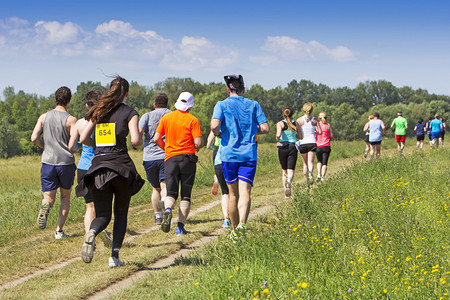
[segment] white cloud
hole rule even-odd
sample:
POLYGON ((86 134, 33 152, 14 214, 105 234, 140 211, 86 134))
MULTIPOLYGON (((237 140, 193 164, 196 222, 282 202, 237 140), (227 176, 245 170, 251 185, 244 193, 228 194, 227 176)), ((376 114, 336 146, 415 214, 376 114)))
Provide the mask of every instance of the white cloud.
POLYGON ((42 41, 49 43, 53 45, 59 44, 74 43, 78 42, 81 37, 82 32, 81 28, 77 25, 71 22, 67 22, 63 24, 55 21, 48 22, 40 21, 35 24, 36 36, 36 40, 40 42, 42 41))
POLYGON ((196 70, 198 69, 215 70, 223 68, 231 64, 237 60, 238 56, 238 52, 230 48, 214 44, 205 38, 203 37, 196 37, 184 36, 182 39, 181 44, 171 52, 165 55, 161 63, 164 66, 173 70, 196 70))
POLYGON ((251 56, 249 57, 249 61, 255 63, 265 66, 269 66, 278 63, 280 63, 280 61, 276 56, 270 55, 264 55, 260 56, 251 56))
POLYGON ((343 62, 351 61, 356 59, 356 54, 348 48, 344 46, 338 46, 335 48, 329 48, 317 41, 313 40, 307 43, 287 36, 269 36, 261 48, 261 50, 271 53, 283 60, 290 61, 306 61, 329 60, 343 62))

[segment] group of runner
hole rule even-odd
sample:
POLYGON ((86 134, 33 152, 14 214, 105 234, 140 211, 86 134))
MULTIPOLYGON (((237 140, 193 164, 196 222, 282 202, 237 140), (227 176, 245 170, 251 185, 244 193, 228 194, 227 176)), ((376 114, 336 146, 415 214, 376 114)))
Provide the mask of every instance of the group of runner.
POLYGON ((327 121, 327 114, 320 111, 318 120, 312 116, 313 108, 313 104, 308 102, 303 105, 303 111, 304 115, 296 120, 292 120, 293 112, 292 108, 285 108, 282 112, 283 120, 279 121, 276 126, 277 130, 276 135, 279 161, 282 169, 282 181, 285 192, 285 198, 289 198, 292 192, 291 190, 298 154, 299 151, 303 162, 303 172, 307 186, 313 184, 314 180, 313 173, 315 156, 317 156, 317 176, 316 181, 324 181, 327 170, 328 161, 331 150, 330 139, 334 138, 331 126, 327 121))
MULTIPOLYGON (((86 95, 86 113, 83 119, 77 120, 67 112, 72 95, 68 87, 60 87, 55 94, 55 108, 39 117, 30 140, 43 149, 41 173, 41 183, 43 195, 37 221, 38 228, 46 229, 49 213, 55 202, 57 190, 61 192, 61 203, 55 239, 68 237, 63 228, 70 209, 70 197, 76 169, 73 152, 82 147, 82 154, 78 163, 76 195, 85 197, 86 211, 84 219, 85 235, 81 251, 83 262, 90 263, 94 257, 95 240, 98 236, 111 245, 111 254, 108 264, 110 268, 124 265, 119 256, 126 230, 129 204, 132 196, 139 192, 145 182, 138 173, 128 153, 127 142, 128 134, 134 149, 140 147, 144 136, 143 163, 148 180, 153 188, 151 199, 155 215, 155 222, 165 232, 170 232, 173 208, 180 193, 179 215, 176 230, 177 235, 186 235, 185 222, 189 213, 198 157, 196 153, 202 146, 202 135, 198 119, 189 113, 194 104, 193 94, 186 92, 180 93, 175 105, 175 112, 168 109, 168 98, 166 94, 159 94, 154 99, 154 110, 143 115, 139 121, 138 112, 124 103, 128 96, 129 84, 124 78, 116 77, 111 81, 109 90, 104 94, 93 90, 86 95), (105 230, 111 219, 114 212, 114 222, 112 236, 105 230)), ((245 226, 250 209, 251 199, 250 194, 256 170, 257 154, 256 135, 268 133, 269 129, 267 120, 258 102, 243 97, 245 90, 243 77, 239 75, 229 75, 224 77, 229 97, 216 103, 211 121, 211 139, 218 151, 216 169, 224 195, 223 206, 226 227, 231 227, 230 238, 235 242, 246 230, 245 226)))
MULTIPOLYGON (((446 127, 445 121, 436 114, 433 118, 429 116, 429 121, 425 124, 423 124, 423 119, 419 119, 414 128, 416 135, 417 144, 416 145, 416 149, 423 149, 423 145, 425 134, 427 134, 429 138, 431 148, 440 146, 439 144, 443 145, 446 127)), ((374 155, 377 159, 380 155, 380 150, 382 139, 382 135, 386 136, 386 128, 378 113, 369 116, 369 120, 365 125, 363 130, 367 133, 364 140, 366 144, 366 148, 364 153, 364 157, 367 157, 368 152, 370 149, 370 159, 373 159, 374 155)), ((391 123, 391 127, 394 131, 399 153, 403 155, 403 150, 405 146, 406 132, 408 128, 407 119, 403 117, 402 111, 398 111, 397 116, 391 123)))

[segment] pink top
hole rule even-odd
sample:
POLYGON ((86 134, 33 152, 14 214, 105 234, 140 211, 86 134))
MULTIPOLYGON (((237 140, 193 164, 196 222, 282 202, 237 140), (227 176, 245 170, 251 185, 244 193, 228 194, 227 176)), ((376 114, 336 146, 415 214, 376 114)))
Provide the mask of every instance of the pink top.
POLYGON ((317 147, 323 147, 327 146, 330 147, 330 140, 329 135, 330 133, 328 129, 328 123, 322 123, 320 122, 318 123, 322 131, 322 134, 316 136, 317 142, 317 147))

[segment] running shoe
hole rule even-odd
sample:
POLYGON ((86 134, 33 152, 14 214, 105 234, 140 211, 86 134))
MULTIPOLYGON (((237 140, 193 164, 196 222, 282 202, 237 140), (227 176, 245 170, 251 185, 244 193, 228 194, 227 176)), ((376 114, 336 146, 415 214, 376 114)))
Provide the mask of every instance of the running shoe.
POLYGON ((325 177, 321 177, 321 180, 322 182, 325 181, 325 177))
POLYGON ((364 154, 364 158, 367 158, 368 152, 365 152, 364 154))
POLYGON ((189 231, 187 231, 184 227, 182 228, 178 226, 176 228, 176 232, 177 236, 180 236, 185 235, 189 233, 189 231))
POLYGON ((238 235, 239 236, 245 236, 246 232, 246 229, 245 224, 241 223, 239 223, 235 230, 235 231, 238 235))
POLYGON ((316 181, 317 182, 321 181, 321 177, 319 176, 317 176, 316 181))
POLYGON ((161 225, 163 220, 164 219, 160 216, 155 216, 155 224, 157 225, 161 225))
POLYGON ((314 179, 313 176, 310 176, 308 180, 311 185, 314 183, 314 179))
POLYGON ((95 235, 94 231, 90 231, 85 234, 84 241, 84 243, 82 247, 81 254, 82 260, 86 263, 90 263, 92 260, 94 255, 95 239, 95 235))
POLYGON ((48 202, 44 202, 46 203, 41 204, 38 217, 37 220, 37 224, 40 229, 45 229, 47 225, 47 221, 50 209, 50 206, 48 202))
POLYGON ((231 241, 235 244, 236 244, 239 238, 236 232, 235 231, 231 231, 230 236, 231 241))
POLYGON ((230 228, 231 226, 231 221, 229 219, 225 219, 222 225, 222 228, 230 228))
POLYGON ((291 195, 291 188, 289 187, 290 188, 286 188, 285 191, 285 198, 289 198, 291 195))
POLYGON ((119 258, 111 257, 109 259, 109 268, 113 268, 123 266, 124 264, 119 258))
POLYGON ((57 239, 60 239, 65 238, 70 236, 63 231, 56 231, 54 236, 56 240, 57 239))
POLYGON ((112 246, 112 242, 111 233, 106 230, 104 230, 98 235, 102 241, 104 246, 108 248, 111 248, 112 246))
POLYGON ((212 188, 211 192, 213 195, 217 195, 218 193, 218 184, 216 183, 214 183, 212 188))
POLYGON ((162 231, 168 233, 170 230, 171 221, 172 217, 172 213, 171 210, 166 209, 163 215, 163 218, 161 226, 162 231))

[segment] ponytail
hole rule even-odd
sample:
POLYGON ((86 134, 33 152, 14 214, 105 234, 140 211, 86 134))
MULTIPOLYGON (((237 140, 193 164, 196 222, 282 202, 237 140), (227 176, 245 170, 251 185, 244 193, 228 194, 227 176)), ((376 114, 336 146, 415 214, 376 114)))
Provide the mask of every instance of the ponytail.
POLYGON ((297 128, 296 127, 292 122, 291 119, 293 112, 291 108, 286 108, 283 110, 283 114, 282 114, 287 123, 288 128, 292 131, 296 131, 297 128))

